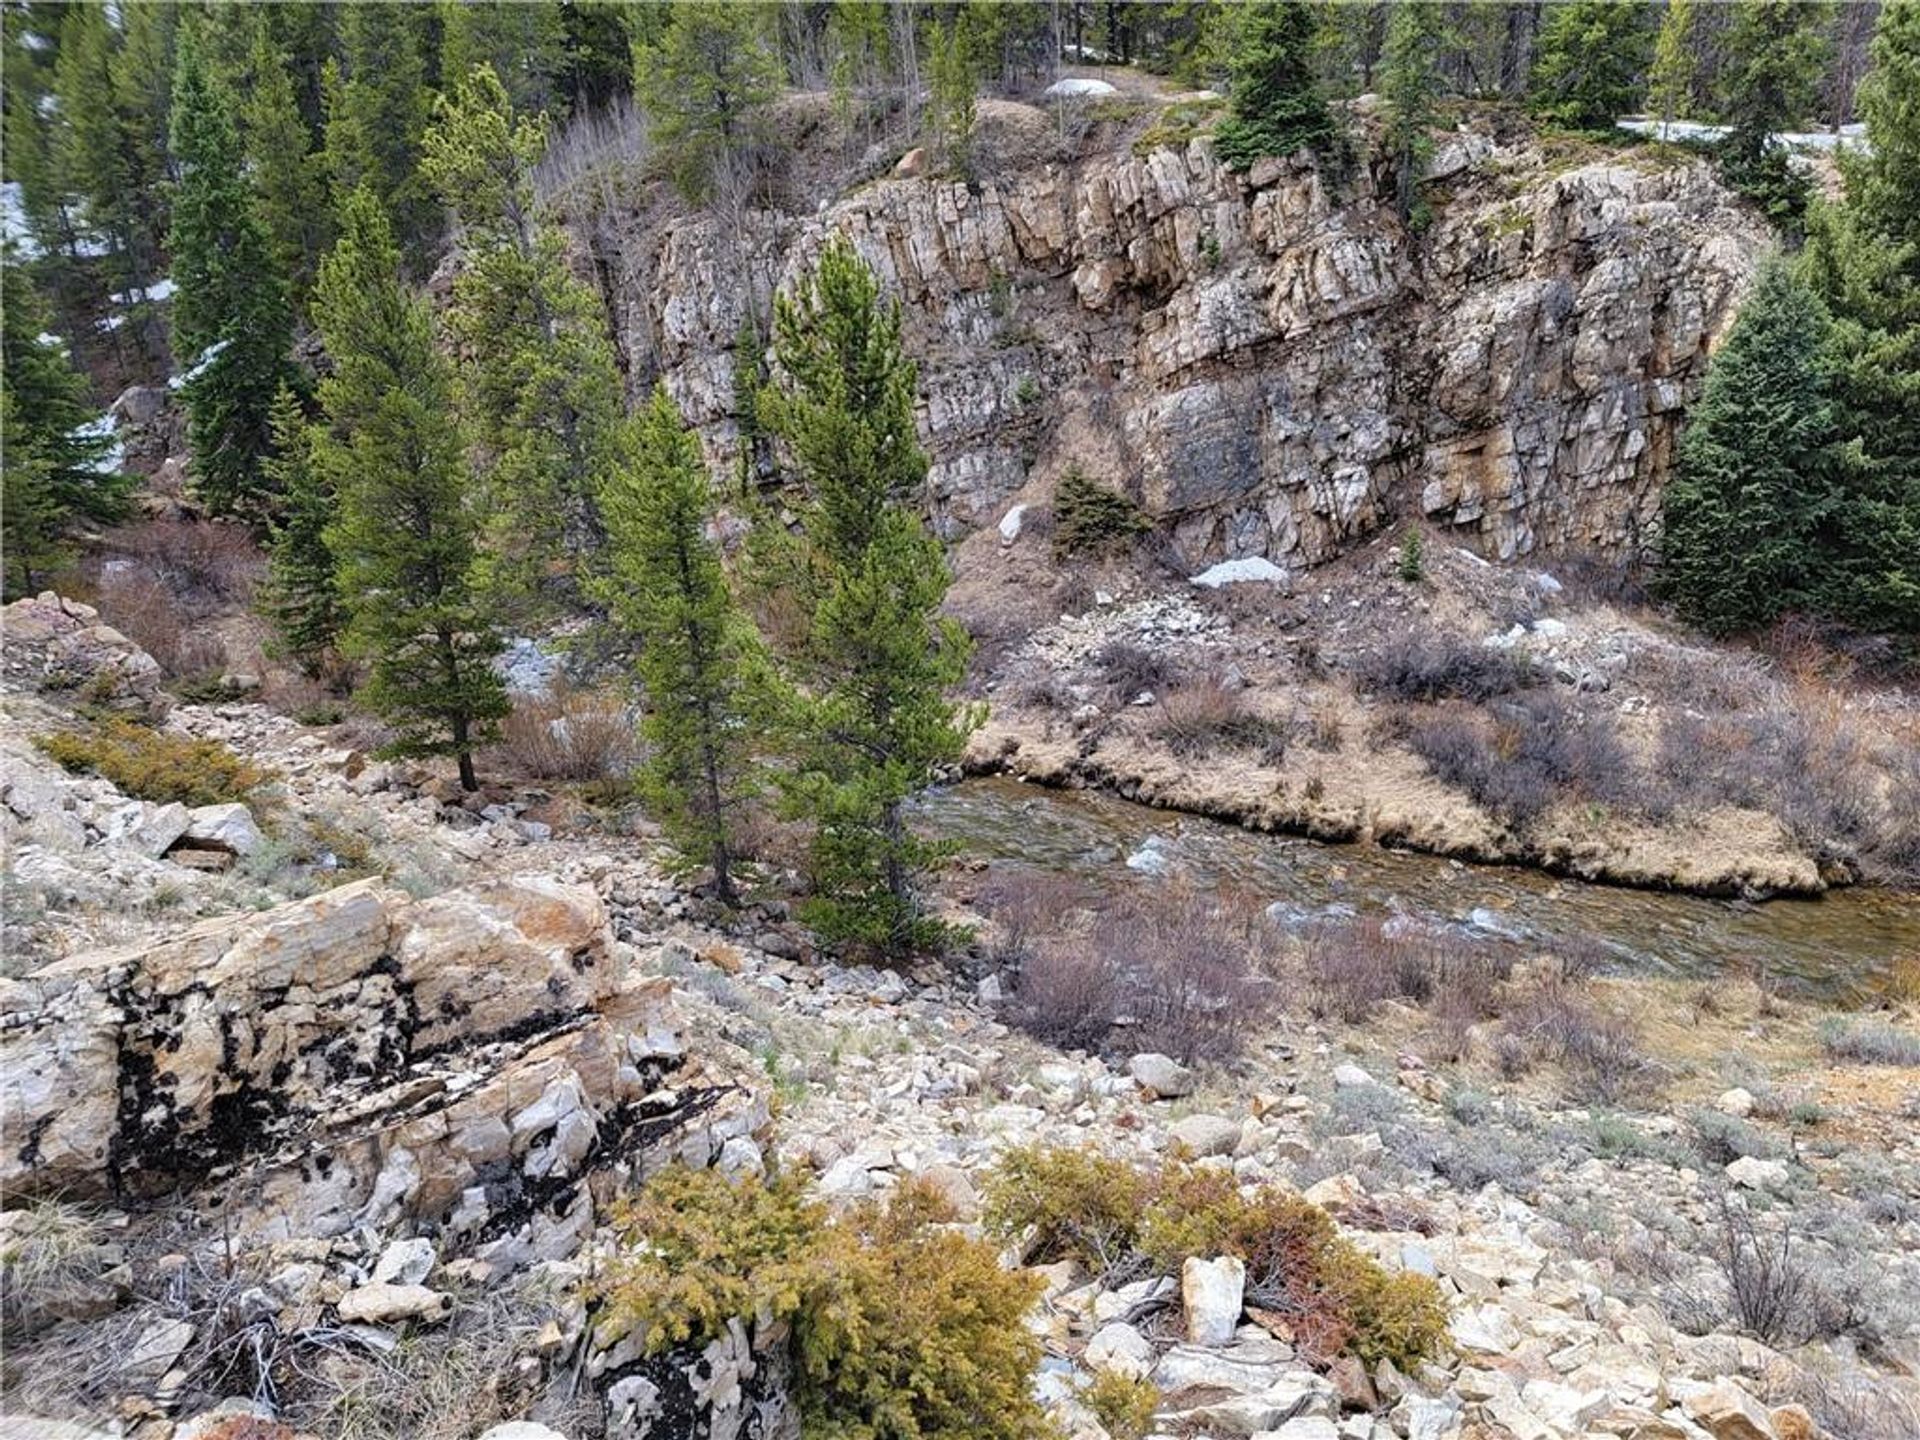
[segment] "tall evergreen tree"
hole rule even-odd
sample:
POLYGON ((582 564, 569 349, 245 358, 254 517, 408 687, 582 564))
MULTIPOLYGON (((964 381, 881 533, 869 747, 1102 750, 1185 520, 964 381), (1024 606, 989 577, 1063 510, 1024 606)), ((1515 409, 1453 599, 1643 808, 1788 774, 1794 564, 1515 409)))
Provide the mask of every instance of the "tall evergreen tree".
POLYGON ((430 112, 424 46, 433 8, 419 4, 357 3, 344 6, 341 27, 342 64, 333 67, 327 93, 325 152, 338 206, 357 188, 365 185, 381 203, 414 277, 424 276, 429 249, 438 229, 438 212, 420 171, 422 138, 430 112))
POLYGON ((1398 3, 1390 8, 1381 65, 1380 92, 1386 107, 1385 144, 1395 166, 1397 200, 1402 215, 1422 229, 1431 215, 1418 196, 1417 184, 1432 154, 1431 132, 1442 81, 1441 67, 1454 42, 1445 5, 1398 3))
POLYGON ((435 339, 428 305, 401 288, 400 256, 381 200, 365 186, 347 197, 340 237, 321 265, 313 309, 335 370, 318 387, 326 423, 313 433, 313 464, 337 497, 336 518, 323 537, 337 561, 338 585, 349 615, 340 640, 345 653, 371 662, 361 699, 398 729, 390 754, 450 754, 457 759, 462 786, 477 790, 472 751, 495 735, 510 705, 492 662, 502 642, 474 579, 478 523, 466 501, 466 472, 453 413, 449 366, 435 339))
POLYGON ((611 480, 604 493, 611 563, 609 591, 617 621, 638 640, 637 674, 648 700, 643 732, 650 750, 641 775, 644 797, 673 845, 690 865, 710 867, 718 896, 728 905, 738 903, 733 873, 735 812, 751 792, 753 766, 747 723, 756 675, 761 667, 756 639, 732 601, 718 551, 706 535, 711 507, 710 484, 699 444, 662 388, 657 386, 639 421, 634 461, 611 480))
POLYGON ((1920 2, 1900 0, 1883 7, 1872 48, 1872 68, 1860 89, 1859 106, 1868 131, 1868 147, 1842 155, 1847 203, 1815 206, 1806 258, 1809 277, 1837 316, 1839 364, 1835 388, 1844 430, 1858 440, 1857 463, 1849 467, 1847 599, 1836 611, 1867 625, 1920 634, 1920 2))
POLYGON ((950 172, 964 176, 969 172, 971 161, 971 137, 975 122, 977 80, 964 28, 957 18, 944 25, 931 25, 928 36, 932 104, 929 117, 942 164, 950 172))
POLYGON ((1662 585, 1684 614, 1717 635, 1757 628, 1791 610, 1822 607, 1843 503, 1835 415, 1827 390, 1831 322, 1819 301, 1785 262, 1774 261, 1764 271, 1710 368, 1702 398, 1692 411, 1663 504, 1662 585))
POLYGON ((808 562, 796 588, 808 617, 807 633, 795 661, 802 688, 799 754, 785 785, 791 811, 814 821, 812 924, 833 940, 895 953, 931 943, 939 931, 921 912, 914 879, 938 851, 912 834, 905 821, 904 802, 928 781, 934 767, 956 760, 978 716, 945 695, 963 674, 971 644, 956 623, 938 614, 950 581, 945 555, 913 509, 928 466, 913 425, 914 366, 903 355, 899 306, 884 302, 873 274, 843 241, 834 241, 797 294, 779 299, 775 324, 776 367, 786 384, 765 407, 808 497, 803 522, 808 562))
POLYGON ((634 90, 653 125, 653 140, 673 159, 677 184, 691 197, 704 198, 716 183, 728 182, 744 148, 755 138, 756 110, 777 94, 783 77, 772 12, 757 0, 673 0, 663 32, 654 40, 636 39, 634 49, 634 90))
POLYGON ((35 592, 66 554, 66 538, 75 527, 87 523, 110 523, 125 517, 131 479, 120 470, 111 428, 88 400, 86 379, 73 365, 64 342, 43 332, 47 314, 19 262, 9 253, 0 262, 0 447, 5 457, 3 514, 6 598, 35 592))
POLYGON ((523 114, 565 113, 560 81, 568 64, 566 23, 561 6, 550 0, 442 0, 441 74, 445 84, 450 86, 482 64, 491 68, 502 83, 514 110, 523 114))
POLYGON ((426 136, 424 174, 459 220, 462 263, 448 316, 461 353, 458 375, 461 413, 491 519, 487 548, 492 586, 522 608, 573 591, 599 548, 598 494, 624 461, 625 434, 620 379, 598 298, 568 270, 559 228, 537 212, 530 175, 544 148, 545 130, 536 120, 517 118, 499 78, 484 64, 460 80, 426 136))
POLYGON ((184 389, 189 417, 190 474, 198 494, 213 513, 262 519, 273 503, 261 465, 271 448, 271 413, 276 394, 290 379, 291 316, 265 228, 258 218, 233 117, 233 99, 210 74, 191 35, 179 47, 172 117, 172 149, 179 172, 170 240, 175 277, 174 346, 187 369, 184 389))
MULTIPOLYGON (((121 55, 122 36, 104 6, 76 5, 65 12, 54 79, 59 121, 57 162, 69 185, 80 197, 85 223, 109 246, 108 273, 124 300, 124 330, 149 360, 164 354, 163 327, 147 297, 159 280, 168 225, 165 188, 166 140, 164 124, 157 141, 150 131, 151 116, 130 107, 146 95, 121 55)), ((142 50, 151 48, 157 22, 141 19, 142 50)))
POLYGON ((311 676, 324 672, 333 658, 346 617, 338 587, 336 562, 326 534, 335 517, 336 496, 312 458, 312 436, 306 415, 290 386, 281 388, 271 411, 272 456, 263 463, 275 493, 281 497, 281 518, 273 532, 270 548, 270 577, 264 607, 275 628, 281 648, 311 676))
POLYGON ((251 86, 243 98, 241 120, 250 174, 258 196, 258 212, 270 235, 275 264, 286 281, 290 300, 302 310, 330 234, 325 156, 314 148, 312 131, 301 109, 288 55, 274 40, 270 26, 257 20, 250 54, 251 86))
POLYGON ((1547 7, 1532 71, 1530 102, 1535 110, 1556 122, 1573 128, 1597 131, 1610 130, 1617 118, 1637 108, 1656 37, 1651 21, 1654 11, 1640 0, 1565 0, 1547 7))
POLYGON ((1251 0, 1239 17, 1240 31, 1233 52, 1230 117, 1216 129, 1216 151, 1229 165, 1244 169, 1260 157, 1288 155, 1302 148, 1327 151, 1338 139, 1338 130, 1320 92, 1312 65, 1319 23, 1315 7, 1300 0, 1251 0))

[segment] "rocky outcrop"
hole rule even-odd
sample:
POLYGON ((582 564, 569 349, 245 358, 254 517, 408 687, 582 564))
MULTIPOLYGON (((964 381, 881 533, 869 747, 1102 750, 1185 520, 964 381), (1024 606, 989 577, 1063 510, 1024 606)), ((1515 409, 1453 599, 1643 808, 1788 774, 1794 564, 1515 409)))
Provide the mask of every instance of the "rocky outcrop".
POLYGON ((241 1229, 272 1238, 337 1235, 353 1225, 429 1224, 500 1264, 570 1255, 594 1218, 588 1175, 633 1162, 656 1141, 696 1165, 764 1122, 764 1113, 723 1084, 682 1073, 671 1091, 661 1081, 686 1060, 662 983, 623 986, 621 953, 592 890, 520 875, 420 901, 370 879, 257 914, 204 923, 159 944, 73 957, 0 984, 0 1092, 8 1124, 0 1180, 11 1194, 102 1194, 136 1198, 223 1184, 241 1229))
POLYGON ((162 688, 163 675, 157 662, 120 632, 101 622, 94 608, 49 592, 9 604, 0 614, 0 634, 4 634, 4 651, 0 663, 8 688, 70 695, 97 709, 103 709, 156 723, 166 717, 173 700, 162 688))
POLYGON ((1718 187, 1705 163, 1656 161, 1594 149, 1570 160, 1531 140, 1466 129, 1441 146, 1432 169, 1433 224, 1415 233, 1394 212, 1385 182, 1363 172, 1341 181, 1301 163, 1265 162, 1245 176, 1221 167, 1206 142, 1036 166, 976 187, 918 176, 873 182, 808 216, 756 215, 740 235, 704 215, 653 225, 601 214, 592 236, 626 352, 655 369, 716 452, 733 447, 732 348, 748 298, 795 284, 828 234, 845 234, 904 304, 910 348, 921 365, 921 431, 933 459, 929 503, 943 532, 957 537, 998 521, 1010 498, 1076 464, 1128 488, 1164 526, 1191 569, 1224 557, 1264 555, 1284 565, 1315 564, 1391 522, 1424 513, 1501 558, 1542 548, 1631 548, 1654 515, 1680 412, 1766 241, 1765 230, 1718 187))

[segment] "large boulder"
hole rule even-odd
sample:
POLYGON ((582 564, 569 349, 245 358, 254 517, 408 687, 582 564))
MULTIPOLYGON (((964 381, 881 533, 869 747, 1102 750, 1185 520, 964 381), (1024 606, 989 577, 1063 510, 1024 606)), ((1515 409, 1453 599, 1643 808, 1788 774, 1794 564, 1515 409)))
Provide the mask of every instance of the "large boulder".
POLYGON ((50 592, 13 602, 0 611, 0 627, 6 638, 0 657, 0 673, 10 685, 36 691, 64 693, 84 700, 89 705, 156 724, 165 718, 173 701, 161 687, 163 676, 158 663, 123 634, 102 622, 93 608, 50 592))

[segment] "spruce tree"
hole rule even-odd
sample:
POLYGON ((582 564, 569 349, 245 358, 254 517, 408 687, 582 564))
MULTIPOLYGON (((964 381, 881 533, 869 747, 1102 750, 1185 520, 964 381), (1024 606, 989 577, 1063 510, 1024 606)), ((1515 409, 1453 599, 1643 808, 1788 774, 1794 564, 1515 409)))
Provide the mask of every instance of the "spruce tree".
POLYGON ((1827 584, 1833 532, 1843 510, 1834 409, 1828 396, 1829 317, 1789 264, 1776 260, 1767 265, 1713 361, 1700 402, 1692 410, 1663 503, 1661 586, 1688 618, 1719 635, 1759 628, 1792 609, 1818 608, 1827 584))
POLYGON ((335 368, 318 386, 325 423, 312 434, 317 478, 337 495, 335 522, 324 531, 349 619, 340 637, 343 651, 371 665, 360 698, 399 731, 388 754, 455 756, 464 788, 476 789, 472 750, 495 736, 509 707, 503 684, 492 665, 502 643, 474 579, 478 522, 466 502, 467 476, 454 417, 448 364, 435 339, 428 305, 401 287, 399 253, 381 200, 365 186, 347 198, 340 237, 322 264, 314 295, 314 314, 335 368))
POLYGON ((213 513, 263 519, 274 503, 261 464, 271 449, 270 419, 275 397, 290 376, 291 316, 266 231, 257 215, 232 114, 233 99, 209 73, 192 36, 180 44, 172 112, 174 157, 179 170, 170 243, 175 266, 174 345, 186 372, 190 474, 198 495, 213 513))
POLYGON ((1835 389, 1843 430, 1857 441, 1848 473, 1844 555, 1830 586, 1829 611, 1863 625, 1920 634, 1920 2, 1900 0, 1882 9, 1871 52, 1873 67, 1860 88, 1859 107, 1868 132, 1868 147, 1842 155, 1846 203, 1815 205, 1805 263, 1811 281, 1836 315, 1838 362, 1835 389))
POLYGON ((1431 220, 1430 210, 1418 198, 1417 184, 1432 154, 1431 128, 1435 122, 1435 106, 1441 87, 1441 66, 1454 42, 1446 5, 1399 3, 1390 8, 1381 64, 1380 92, 1386 108, 1385 144, 1395 166, 1396 198, 1402 215, 1420 230, 1431 220))
POLYGON ((1285 156, 1307 147, 1324 152, 1335 144, 1339 133, 1320 91, 1312 66, 1318 23, 1315 7, 1300 0, 1251 0, 1239 17, 1240 32, 1232 53, 1231 116, 1216 129, 1215 148, 1225 163, 1242 170, 1263 156, 1285 156))
POLYGON ((689 197, 700 200, 733 168, 743 147, 755 138, 756 109, 777 94, 783 77, 779 53, 774 41, 775 15, 756 0, 673 0, 662 33, 654 40, 636 40, 634 48, 634 91, 652 123, 652 139, 673 161, 676 182, 689 197))
POLYGON ((292 388, 284 386, 276 397, 271 416, 272 454, 264 466, 275 492, 281 497, 281 518, 271 537, 269 582, 264 607, 274 625, 281 649, 313 677, 326 671, 336 651, 345 616, 337 581, 337 565, 325 533, 335 518, 336 496, 313 461, 308 420, 292 388))
POLYGON ((1569 128, 1600 132, 1611 130, 1617 118, 1637 108, 1655 40, 1651 8, 1639 0, 1564 0, 1547 8, 1530 80, 1530 103, 1537 112, 1569 128))
POLYGON ((425 140, 424 174, 460 222, 461 269, 455 280, 449 322, 460 351, 457 394, 490 523, 486 545, 490 587, 524 612, 577 594, 601 539, 596 496, 624 461, 625 432, 620 379, 598 298, 567 269, 564 240, 557 226, 537 211, 530 175, 544 148, 545 132, 537 120, 517 118, 499 78, 484 64, 465 76, 442 104, 425 140))
POLYGON ((957 18, 944 25, 934 24, 929 31, 931 98, 929 117, 943 168, 950 173, 964 177, 969 173, 971 162, 971 137, 975 122, 977 80, 963 27, 957 18))
POLYGON ((79 525, 124 519, 132 479, 120 470, 111 428, 89 401, 86 378, 75 367, 63 341, 45 334, 46 311, 14 255, 0 256, 0 420, 3 424, 5 596, 34 593, 67 553, 67 535, 79 525))
POLYGON ((809 623, 794 662, 801 687, 798 754, 784 784, 789 811, 815 823, 811 865, 815 893, 803 912, 828 939, 895 955, 936 941, 941 929, 922 914, 914 880, 939 852, 908 829, 904 805, 940 765, 955 761, 979 716, 946 698, 964 672, 971 644, 956 623, 938 613, 951 580, 943 551, 914 510, 928 467, 914 428, 914 368, 902 351, 900 309, 882 300, 876 279, 845 242, 835 240, 796 295, 781 297, 776 307, 775 348, 783 389, 768 396, 768 416, 808 496, 803 522, 806 562, 793 587, 809 623))
POLYGON ((650 749, 641 773, 643 796, 676 850, 689 865, 710 867, 719 899, 730 905, 738 902, 732 872, 734 815, 753 788, 747 721, 754 678, 761 668, 756 640, 732 601, 718 551, 706 534, 711 510, 710 483, 697 437, 688 429, 663 387, 657 387, 639 419, 634 458, 607 486, 604 499, 611 560, 610 593, 616 619, 638 644, 636 671, 648 703, 642 729, 650 749))
POLYGON ((1729 182, 1758 203, 1773 222, 1797 235, 1810 191, 1807 181, 1792 168, 1785 150, 1773 143, 1773 135, 1802 123, 1814 111, 1827 53, 1825 30, 1827 6, 1784 0, 1741 0, 1734 7, 1722 73, 1723 108, 1732 128, 1718 147, 1722 168, 1729 182))

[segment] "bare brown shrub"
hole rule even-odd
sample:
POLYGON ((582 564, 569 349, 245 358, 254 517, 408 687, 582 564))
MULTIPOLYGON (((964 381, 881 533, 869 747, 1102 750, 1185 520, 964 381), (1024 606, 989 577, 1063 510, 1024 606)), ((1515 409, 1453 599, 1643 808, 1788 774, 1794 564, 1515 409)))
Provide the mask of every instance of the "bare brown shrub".
POLYGON ((1500 1039, 1496 1045, 1496 1062, 1509 1078, 1525 1072, 1542 1059, 1558 1064, 1573 1094, 1582 1099, 1612 1104, 1651 1092, 1660 1084, 1660 1068, 1640 1051, 1637 1030, 1623 1017, 1601 1013, 1577 986, 1548 973, 1503 1009, 1500 1039))
POLYGON ((994 922, 989 949, 995 959, 1003 963, 1016 963, 1030 955, 1038 938, 1059 931, 1074 913, 1085 908, 1094 897, 1088 884, 1062 873, 1040 869, 1012 868, 996 872, 982 889, 977 901, 994 922))
POLYGON ((1130 641, 1112 639, 1096 654, 1095 660, 1115 700, 1120 703, 1129 702, 1143 692, 1159 693, 1178 683, 1180 673, 1162 654, 1130 641))
POLYGON ((592 781, 625 776, 639 760, 641 752, 633 714, 623 700, 604 692, 559 688, 545 697, 521 697, 502 727, 501 751, 514 771, 529 778, 543 780, 592 781))
POLYGON ((1318 925, 1305 937, 1304 962, 1310 1013, 1357 1024, 1371 1018, 1384 1003, 1400 999, 1423 1005, 1443 995, 1448 1005, 1479 1020, 1495 1014, 1495 988, 1511 970, 1510 956, 1475 943, 1456 933, 1417 925, 1400 918, 1360 917, 1318 925))
POLYGON ((182 679, 206 676, 222 667, 226 655, 218 637, 162 581, 144 571, 128 569, 104 572, 96 584, 96 606, 102 619, 152 656, 169 678, 182 679))
POLYGON ((1179 685, 1160 701, 1152 726, 1154 734, 1178 755, 1199 756, 1230 748, 1250 752, 1265 764, 1282 764, 1293 729, 1290 722, 1263 712, 1242 689, 1233 688, 1212 676, 1179 685))
POLYGON ((1092 1049, 1121 1041, 1130 1049, 1159 1051, 1187 1061, 1225 1062, 1237 1054, 1243 1043, 1277 1013, 1280 993, 1264 962, 1265 922, 1258 907, 1235 895, 1206 894, 1184 887, 1164 887, 1149 895, 1115 901, 1094 916, 1084 930, 1057 929, 1036 939, 1022 969, 1010 1015, 1023 1030, 1054 1043, 1092 1049))
POLYGON ((1446 698, 1484 702, 1529 686, 1537 681, 1530 665, 1506 651, 1491 649, 1473 638, 1437 632, 1411 632, 1393 638, 1380 650, 1358 657, 1351 668, 1357 688, 1389 700, 1433 702, 1446 698))

